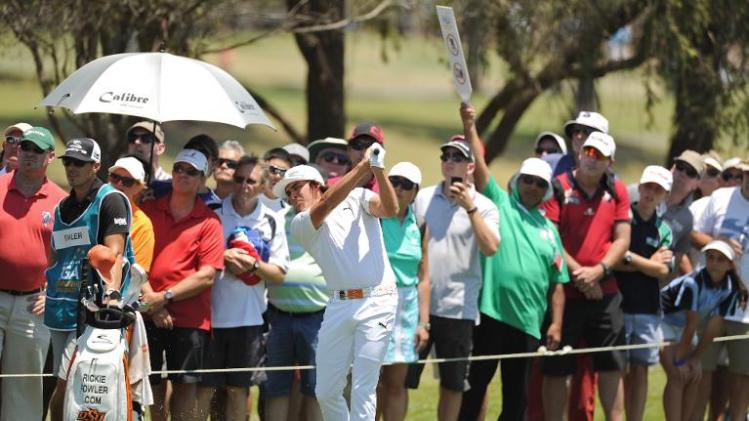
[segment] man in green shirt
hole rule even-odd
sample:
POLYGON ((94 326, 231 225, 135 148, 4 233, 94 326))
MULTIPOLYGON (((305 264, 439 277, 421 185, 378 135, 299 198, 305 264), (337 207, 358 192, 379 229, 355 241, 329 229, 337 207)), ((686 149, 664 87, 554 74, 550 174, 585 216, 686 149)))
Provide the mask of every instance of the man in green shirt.
MULTIPOLYGON (((497 253, 489 257, 482 256, 483 283, 479 301, 481 321, 474 331, 474 344, 473 355, 487 355, 536 351, 540 343, 541 330, 549 295, 551 296, 551 322, 546 332, 546 346, 554 350, 560 342, 564 296, 562 284, 569 281, 561 240, 555 226, 539 210, 539 205, 552 197, 552 169, 542 159, 532 158, 525 160, 510 182, 511 192, 505 192, 490 175, 482 154, 482 146, 475 127, 475 110, 470 105, 462 104, 461 111, 465 136, 474 153, 476 166, 474 177, 477 190, 494 202, 500 213, 500 236, 502 243, 497 253)), ((530 370, 530 359, 510 359, 502 362, 503 405, 501 420, 524 420, 527 406, 527 381, 530 370)), ((477 419, 487 387, 497 368, 497 360, 472 362, 468 380, 471 389, 464 393, 459 419, 477 419)))

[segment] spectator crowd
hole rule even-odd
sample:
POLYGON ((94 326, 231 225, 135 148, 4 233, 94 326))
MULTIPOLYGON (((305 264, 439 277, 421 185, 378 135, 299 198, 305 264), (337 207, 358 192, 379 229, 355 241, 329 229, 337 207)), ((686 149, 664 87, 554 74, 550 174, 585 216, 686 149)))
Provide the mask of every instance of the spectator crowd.
POLYGON ((745 420, 749 403, 749 340, 713 342, 716 337, 749 334, 746 281, 749 270, 749 161, 687 150, 674 158, 672 167, 647 165, 636 184, 627 186, 615 171, 617 145, 604 115, 584 110, 562 126, 563 136, 551 131, 541 132, 513 176, 505 183, 491 175, 475 125, 476 110, 463 103, 458 114, 463 128, 433 151, 441 164, 441 181, 425 187, 421 170, 411 162, 388 163, 384 128, 369 122, 356 125, 347 139, 332 137, 250 153, 235 139, 219 142, 205 134, 182 140, 168 137, 156 122, 136 122, 123 135, 129 150, 102 172, 102 150, 94 138, 67 139, 63 155, 57 156, 51 131, 21 122, 5 128, 0 175, 0 308, 1 374, 53 372, 52 383, 35 376, 2 378, 0 420, 62 419, 68 373, 81 329, 81 283, 86 280, 86 255, 94 245, 106 246, 116 259, 110 273, 101 274, 101 304, 118 305, 133 287, 146 332, 148 356, 139 368, 142 393, 133 394, 135 419, 168 420, 245 420, 253 410, 264 420, 405 420, 409 389, 419 388, 424 365, 415 362, 432 357, 451 359, 436 366, 440 390, 434 401, 438 420, 484 420, 489 401, 502 397, 500 420, 593 420, 597 393, 606 420, 644 420, 650 367, 661 364, 667 376, 662 402, 666 420, 745 420), (605 347, 601 353, 498 360, 473 357, 567 348, 605 347), (48 168, 60 160, 70 189, 64 190, 47 177, 48 168), (198 370, 307 366, 315 369, 194 372, 198 370), (170 170, 161 167, 168 146, 182 145, 170 170), (489 389, 498 368, 502 390, 489 389), (622 351, 620 345, 649 345, 622 351), (254 385, 260 396, 252 409, 254 385))

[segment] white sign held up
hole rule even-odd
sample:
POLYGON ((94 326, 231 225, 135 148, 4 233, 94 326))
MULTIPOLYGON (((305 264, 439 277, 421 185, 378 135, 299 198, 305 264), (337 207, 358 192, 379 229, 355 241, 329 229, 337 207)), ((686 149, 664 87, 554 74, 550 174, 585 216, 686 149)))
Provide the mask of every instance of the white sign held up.
POLYGON ((436 6, 437 12, 442 34, 448 54, 448 58, 453 77, 453 81, 456 89, 463 102, 469 103, 472 92, 472 87, 464 55, 457 25, 452 7, 436 6))

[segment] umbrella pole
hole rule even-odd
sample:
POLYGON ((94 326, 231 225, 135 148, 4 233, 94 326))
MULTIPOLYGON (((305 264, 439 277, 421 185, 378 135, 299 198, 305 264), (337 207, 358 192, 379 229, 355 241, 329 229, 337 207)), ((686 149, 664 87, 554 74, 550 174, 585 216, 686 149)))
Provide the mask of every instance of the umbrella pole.
POLYGON ((146 186, 150 185, 154 175, 153 162, 153 157, 155 141, 157 140, 155 132, 156 132, 156 127, 157 123, 154 119, 152 130, 153 139, 151 143, 151 152, 149 156, 149 164, 148 162, 149 168, 147 174, 147 179, 146 186))

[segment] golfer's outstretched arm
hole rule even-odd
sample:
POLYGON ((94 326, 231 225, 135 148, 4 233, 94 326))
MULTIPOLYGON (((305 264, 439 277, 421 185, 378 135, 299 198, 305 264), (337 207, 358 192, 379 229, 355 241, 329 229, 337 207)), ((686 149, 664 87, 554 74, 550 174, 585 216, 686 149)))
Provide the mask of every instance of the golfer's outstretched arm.
POLYGON ((371 167, 371 171, 375 177, 380 188, 380 192, 378 196, 374 196, 370 201, 370 213, 377 218, 388 218, 396 216, 399 211, 399 204, 393 187, 389 180, 384 173, 384 169, 376 167, 371 167))
POLYGON ((369 162, 365 159, 363 159, 336 183, 328 189, 316 203, 311 206, 310 211, 310 215, 311 221, 315 229, 319 229, 325 219, 335 207, 339 205, 358 184, 361 179, 368 173, 370 169, 369 162))

